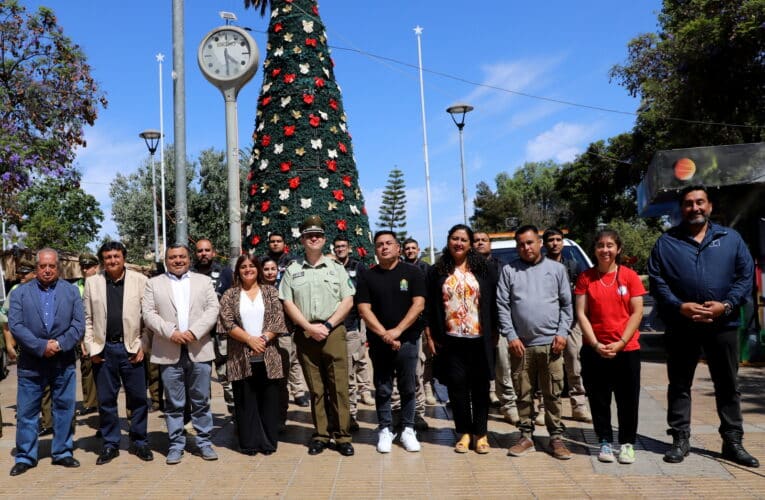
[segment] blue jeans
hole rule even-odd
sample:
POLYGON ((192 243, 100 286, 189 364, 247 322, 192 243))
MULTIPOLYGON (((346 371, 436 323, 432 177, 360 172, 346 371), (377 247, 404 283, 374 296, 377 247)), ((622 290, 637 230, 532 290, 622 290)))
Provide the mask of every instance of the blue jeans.
POLYGON ((391 398, 393 387, 393 377, 396 377, 397 385, 401 399, 401 422, 403 427, 413 427, 415 415, 417 378, 416 373, 419 356, 419 342, 402 342, 399 350, 395 351, 388 345, 375 340, 370 342, 369 353, 373 368, 373 381, 375 388, 375 398, 379 429, 392 428, 391 398))
POLYGON ((161 377, 165 392, 165 418, 169 436, 170 446, 170 451, 183 451, 187 440, 183 434, 183 413, 186 400, 186 389, 190 398, 191 408, 191 421, 196 432, 196 442, 199 448, 211 445, 210 436, 213 426, 213 422, 210 407, 211 362, 194 362, 189 359, 187 350, 182 348, 179 362, 171 365, 160 365, 161 377))
POLYGON ((73 456, 73 424, 76 395, 76 381, 75 364, 63 367, 49 367, 34 375, 20 375, 18 379, 17 392, 17 421, 15 462, 36 465, 38 460, 38 426, 42 397, 46 386, 51 385, 52 399, 53 437, 51 449, 51 456, 54 461, 73 456))
POLYGON ((148 404, 146 394, 146 382, 143 362, 133 364, 129 360, 130 355, 122 342, 117 343, 107 342, 103 350, 100 354, 105 360, 101 363, 93 363, 94 374, 99 405, 99 413, 100 427, 104 447, 110 447, 119 448, 120 440, 120 427, 117 400, 121 383, 125 387, 126 405, 131 414, 129 435, 132 443, 137 446, 147 446, 147 424, 148 404))

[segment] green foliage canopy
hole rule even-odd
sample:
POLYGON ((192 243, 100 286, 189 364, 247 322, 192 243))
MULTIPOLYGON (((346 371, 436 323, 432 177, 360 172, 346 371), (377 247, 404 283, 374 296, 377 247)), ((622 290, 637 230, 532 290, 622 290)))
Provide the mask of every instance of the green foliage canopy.
POLYGON ((104 216, 96 199, 82 190, 78 184, 79 174, 76 170, 72 172, 76 181, 64 181, 51 177, 36 182, 20 194, 18 207, 23 216, 20 222, 20 229, 28 233, 26 244, 29 248, 36 249, 51 247, 60 250, 78 253, 86 250, 88 245, 100 229, 104 216))

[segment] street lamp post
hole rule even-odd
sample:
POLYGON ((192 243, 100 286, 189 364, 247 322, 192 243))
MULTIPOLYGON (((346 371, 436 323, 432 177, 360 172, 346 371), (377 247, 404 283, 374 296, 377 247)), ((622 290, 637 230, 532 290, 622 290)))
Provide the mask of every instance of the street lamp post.
POLYGON ((463 131, 465 123, 465 115, 474 109, 474 107, 464 103, 460 103, 449 107, 446 110, 451 116, 459 131, 460 147, 460 161, 462 181, 463 211, 464 224, 468 225, 467 208, 467 192, 466 175, 464 161, 464 146, 463 131))
POLYGON ((138 134, 144 140, 149 151, 151 168, 152 182, 152 197, 153 219, 154 241, 154 256, 155 263, 160 263, 159 244, 157 208, 156 178, 154 158, 161 136, 159 131, 152 129, 148 129, 138 134))

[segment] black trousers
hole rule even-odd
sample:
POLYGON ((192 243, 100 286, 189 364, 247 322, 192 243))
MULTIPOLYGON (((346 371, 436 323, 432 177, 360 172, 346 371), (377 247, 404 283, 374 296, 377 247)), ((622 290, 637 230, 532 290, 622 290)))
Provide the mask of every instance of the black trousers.
POLYGON ((738 333, 736 329, 714 331, 714 330, 702 328, 691 330, 668 328, 665 333, 665 341, 668 358, 667 365, 669 382, 667 419, 670 435, 690 434, 691 408, 691 389, 696 367, 703 349, 714 386, 717 411, 720 421, 719 433, 723 436, 743 436, 743 421, 740 406, 740 394, 737 383, 737 373, 739 364, 738 333))
POLYGON ((490 383, 484 344, 484 340, 480 338, 470 339, 447 337, 445 345, 449 373, 448 390, 457 435, 472 434, 480 436, 487 434, 489 402, 489 389, 490 383))
POLYGON ((265 363, 261 362, 251 363, 253 375, 245 379, 232 382, 239 445, 242 452, 247 454, 262 453, 269 454, 277 450, 279 428, 281 421, 280 394, 282 379, 268 379, 266 374, 265 363))
POLYGON ((580 355, 583 381, 588 398, 593 421, 593 427, 599 441, 614 442, 611 421, 611 410, 612 394, 616 401, 619 432, 619 444, 635 444, 637 435, 641 367, 640 360, 640 350, 619 353, 612 359, 602 358, 591 346, 583 346, 580 355))

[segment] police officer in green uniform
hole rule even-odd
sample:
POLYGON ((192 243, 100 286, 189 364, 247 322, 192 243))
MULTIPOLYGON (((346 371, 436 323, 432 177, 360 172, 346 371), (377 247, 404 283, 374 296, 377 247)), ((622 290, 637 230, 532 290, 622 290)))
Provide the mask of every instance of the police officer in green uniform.
MULTIPOLYGON (((89 356, 85 351, 83 342, 75 348, 80 359, 81 384, 83 400, 81 409, 76 413, 81 416, 95 413, 98 409, 98 404, 92 364, 89 356)), ((99 263, 98 259, 95 255, 88 253, 82 253, 79 258, 79 264, 82 276, 76 283, 82 297, 84 292, 85 282, 87 278, 96 274, 99 269, 99 263)))
POLYGON ((326 243, 324 224, 319 216, 310 216, 300 225, 301 241, 305 255, 293 261, 286 269, 280 283, 279 294, 286 312, 296 327, 294 339, 307 384, 311 393, 312 415, 315 431, 308 446, 308 454, 313 455, 319 454, 334 441, 337 451, 345 456, 353 456, 354 450, 351 444, 347 355, 344 320, 352 307, 355 289, 344 267, 333 259, 323 255, 323 249, 326 243))

